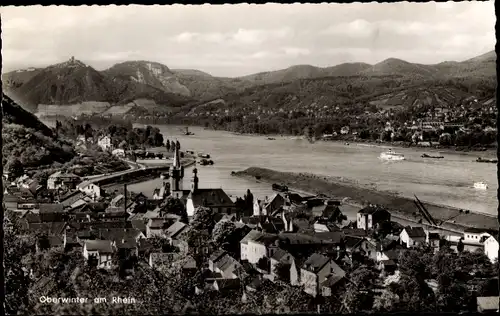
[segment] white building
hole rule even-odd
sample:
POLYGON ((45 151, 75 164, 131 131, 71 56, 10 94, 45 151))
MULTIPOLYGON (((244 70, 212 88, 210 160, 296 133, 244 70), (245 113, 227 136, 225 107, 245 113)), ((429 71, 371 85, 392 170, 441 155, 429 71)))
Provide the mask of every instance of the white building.
POLYGON ((78 185, 78 190, 85 193, 85 194, 94 198, 100 197, 101 195, 101 190, 99 186, 89 181, 85 181, 78 185))
POLYGON ((484 245, 484 251, 486 255, 490 260, 493 264, 497 259, 498 261, 499 244, 498 240, 496 236, 490 236, 489 238, 485 240, 484 245))
POLYGON ((83 248, 83 257, 87 260, 93 256, 97 261, 97 267, 101 268, 105 268, 109 269, 112 265, 112 257, 114 250, 112 242, 108 240, 85 240, 83 248))
POLYGON ((125 157, 125 151, 123 149, 117 148, 119 149, 115 149, 112 151, 112 155, 119 157, 125 157))
POLYGON ((406 226, 402 231, 400 234, 400 242, 408 248, 411 248, 420 246, 426 243, 426 234, 423 228, 421 227, 416 227, 406 226))
POLYGON ((490 234, 481 229, 473 228, 469 228, 465 230, 464 231, 464 238, 463 242, 467 244, 482 244, 485 240, 491 236, 490 234))
POLYGON ((98 146, 104 151, 110 150, 112 146, 111 141, 111 137, 107 135, 100 137, 98 141, 98 146))

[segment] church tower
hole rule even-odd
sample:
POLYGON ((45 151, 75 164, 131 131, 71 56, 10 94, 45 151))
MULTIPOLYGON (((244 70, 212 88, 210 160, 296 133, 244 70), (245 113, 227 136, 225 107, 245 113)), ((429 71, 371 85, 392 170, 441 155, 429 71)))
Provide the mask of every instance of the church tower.
POLYGON ((181 198, 183 195, 183 191, 182 186, 184 175, 184 167, 181 166, 179 149, 176 145, 172 165, 169 171, 170 181, 170 186, 171 196, 177 198, 181 198))
POLYGON ((196 164, 195 166, 192 172, 193 172, 193 175, 191 181, 191 193, 196 193, 194 192, 199 189, 198 188, 199 179, 197 175, 197 171, 196 164))

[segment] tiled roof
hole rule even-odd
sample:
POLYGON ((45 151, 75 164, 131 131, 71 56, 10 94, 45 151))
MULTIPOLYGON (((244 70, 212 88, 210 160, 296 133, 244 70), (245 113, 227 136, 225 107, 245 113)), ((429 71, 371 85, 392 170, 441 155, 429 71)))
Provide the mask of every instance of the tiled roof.
POLYGON ((43 203, 39 204, 39 209, 40 213, 47 213, 58 212, 62 212, 64 207, 64 205, 60 204, 41 204, 43 203))
POLYGON ((166 236, 169 237, 174 238, 180 233, 189 228, 187 225, 179 221, 177 221, 167 228, 166 232, 166 236))
POLYGON ((252 230, 239 242, 242 243, 247 244, 249 240, 254 240, 258 238, 258 237, 263 235, 262 233, 256 230, 252 230))
POLYGON ((39 223, 60 222, 65 222, 67 218, 66 214, 57 212, 55 213, 27 213, 25 216, 26 221, 29 223, 39 223))
POLYGON ((199 189, 194 192, 190 192, 188 198, 192 199, 194 207, 203 206, 208 206, 206 207, 215 206, 234 206, 234 203, 229 197, 222 189, 218 188, 219 189, 199 189))
POLYGON ((136 240, 134 239, 138 238, 141 233, 142 232, 134 228, 106 228, 102 229, 96 229, 96 233, 99 239, 115 241, 126 239, 125 240, 131 239, 136 240))
POLYGON ((332 287, 344 278, 344 276, 338 275, 331 275, 324 281, 323 281, 321 285, 325 287, 332 287))
POLYGON ((304 269, 311 272, 316 273, 320 271, 330 260, 330 259, 325 256, 322 255, 317 253, 314 253, 305 261, 302 267, 304 269))
POLYGON ((223 249, 219 249, 212 253, 209 259, 209 260, 214 262, 214 263, 221 258, 226 254, 226 251, 222 250, 223 249))
POLYGON ((367 206, 359 211, 358 213, 367 214, 372 214, 372 215, 377 212, 382 211, 382 212, 386 212, 388 211, 383 208, 375 206, 367 206))
POLYGON ((349 236, 345 236, 344 239, 344 243, 346 247, 346 248, 350 249, 354 248, 362 242, 365 239, 361 237, 349 236))
POLYGON ((86 246, 87 251, 97 251, 101 253, 111 253, 113 252, 113 248, 112 243, 110 240, 87 240, 84 242, 85 248, 86 246))
POLYGON ((29 223, 28 226, 28 230, 31 232, 39 232, 44 233, 48 235, 61 235, 64 231, 66 226, 66 222, 50 222, 46 223, 29 223))
POLYGON ((220 280, 216 280, 219 290, 238 289, 240 286, 240 280, 238 279, 218 279, 220 280))
POLYGON ((279 262, 287 255, 289 254, 288 252, 280 248, 278 248, 274 253, 271 258, 279 262))
POLYGON ((267 246, 274 244, 278 238, 278 236, 265 234, 258 237, 254 240, 252 240, 256 243, 258 243, 267 246))
POLYGON ((347 236, 354 236, 365 237, 368 235, 367 231, 366 231, 362 229, 355 228, 351 228, 349 229, 343 229, 342 232, 347 236))
POLYGON ((404 229, 407 233, 410 238, 415 238, 424 237, 425 239, 426 235, 424 229, 421 227, 416 227, 406 226, 404 229))

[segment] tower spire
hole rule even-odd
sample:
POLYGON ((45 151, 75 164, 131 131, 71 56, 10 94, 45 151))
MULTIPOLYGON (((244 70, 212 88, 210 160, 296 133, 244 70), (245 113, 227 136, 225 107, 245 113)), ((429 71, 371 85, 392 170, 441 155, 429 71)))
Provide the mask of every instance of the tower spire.
MULTIPOLYGON (((180 158, 179 149, 177 145, 176 144, 174 148, 173 167, 176 168, 180 168, 180 158)), ((176 141, 177 143, 177 140, 176 141)))
POLYGON ((199 179, 197 175, 197 173, 196 162, 195 162, 193 170, 193 175, 191 181, 191 192, 194 193, 198 188, 199 179))

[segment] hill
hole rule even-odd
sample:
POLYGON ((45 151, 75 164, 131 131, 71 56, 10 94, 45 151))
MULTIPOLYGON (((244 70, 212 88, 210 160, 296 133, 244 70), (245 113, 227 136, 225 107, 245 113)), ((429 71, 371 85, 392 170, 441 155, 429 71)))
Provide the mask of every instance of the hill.
POLYGON ((3 93, 2 98, 2 124, 15 124, 19 125, 39 131, 43 134, 47 136, 52 137, 53 133, 51 129, 41 122, 36 116, 29 112, 25 110, 19 105, 16 103, 9 97, 3 93))
POLYGON ((2 164, 7 167, 18 159, 23 168, 35 168, 44 165, 50 165, 56 162, 63 163, 72 159, 76 155, 70 143, 58 139, 48 127, 41 122, 32 114, 23 109, 10 98, 3 94, 2 105, 3 116, 2 119, 2 164))
POLYGON ((112 99, 112 90, 106 77, 91 67, 73 58, 66 62, 50 66, 46 68, 38 70, 36 74, 23 84, 18 87, 10 87, 9 93, 13 99, 27 106, 32 110, 36 109, 39 104, 69 104, 80 103, 86 101, 108 101, 112 99))
POLYGON ((166 66, 160 63, 144 61, 129 61, 127 62, 119 63, 104 71, 102 73, 110 78, 111 80, 120 79, 126 82, 129 81, 135 83, 140 83, 144 85, 152 87, 165 92, 187 96, 191 95, 189 89, 180 83, 178 81, 174 73, 166 66))
POLYGON ((437 75, 438 71, 435 67, 427 65, 416 64, 412 63, 399 59, 393 58, 389 58, 366 69, 361 72, 363 75, 376 76, 399 75, 405 76, 426 77, 432 77, 437 75))

